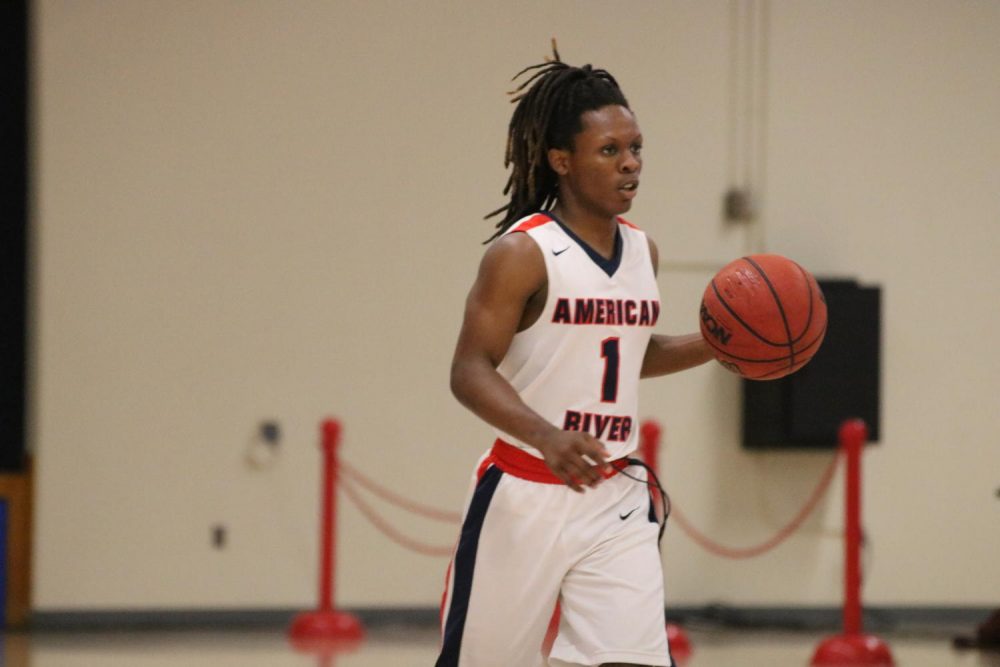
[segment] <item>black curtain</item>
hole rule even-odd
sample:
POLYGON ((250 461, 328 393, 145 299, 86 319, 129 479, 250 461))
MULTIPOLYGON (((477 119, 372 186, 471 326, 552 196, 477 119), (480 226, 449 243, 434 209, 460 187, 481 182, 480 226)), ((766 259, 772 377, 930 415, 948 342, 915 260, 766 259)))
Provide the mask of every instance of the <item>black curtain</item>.
POLYGON ((25 400, 27 272, 28 190, 27 134, 28 127, 28 0, 3 0, 0 4, 0 92, 0 196, 0 316, 0 470, 15 471, 23 468, 25 461, 25 400))

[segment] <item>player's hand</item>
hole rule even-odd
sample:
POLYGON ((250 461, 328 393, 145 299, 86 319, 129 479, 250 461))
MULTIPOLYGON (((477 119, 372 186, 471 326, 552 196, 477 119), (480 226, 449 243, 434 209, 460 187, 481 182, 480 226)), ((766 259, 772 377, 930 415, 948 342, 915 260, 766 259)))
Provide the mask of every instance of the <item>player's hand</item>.
POLYGON ((608 468, 608 453, 601 442, 587 433, 567 431, 557 431, 537 446, 543 455, 546 464, 555 475, 575 492, 583 492, 584 486, 595 487, 603 478, 602 472, 608 468))

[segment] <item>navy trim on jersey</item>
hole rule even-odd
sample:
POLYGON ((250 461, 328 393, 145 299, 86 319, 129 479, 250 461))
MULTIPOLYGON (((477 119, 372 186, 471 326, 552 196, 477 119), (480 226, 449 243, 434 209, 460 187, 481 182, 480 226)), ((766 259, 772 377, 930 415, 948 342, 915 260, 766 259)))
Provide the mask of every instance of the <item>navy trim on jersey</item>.
POLYGON ((578 236, 551 211, 543 211, 543 213, 557 223, 570 238, 574 240, 601 269, 611 278, 619 267, 622 258, 623 250, 623 241, 620 229, 620 223, 616 227, 613 254, 610 259, 604 257, 578 236))
POLYGON ((451 601, 445 627, 441 652, 434 667, 457 667, 471 593, 473 576, 479 539, 489 505, 503 474, 501 470, 495 466, 490 466, 479 480, 462 527, 460 538, 453 565, 454 574, 451 601))

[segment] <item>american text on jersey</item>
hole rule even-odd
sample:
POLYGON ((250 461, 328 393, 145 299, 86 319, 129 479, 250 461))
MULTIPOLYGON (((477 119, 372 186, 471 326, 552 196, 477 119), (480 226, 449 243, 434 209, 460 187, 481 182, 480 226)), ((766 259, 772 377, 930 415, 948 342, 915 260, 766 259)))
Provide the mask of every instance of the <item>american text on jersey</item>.
POLYGON ((654 326, 657 322, 661 305, 655 300, 580 298, 573 299, 561 297, 556 301, 551 322, 558 324, 583 325, 589 324, 639 326, 654 326))

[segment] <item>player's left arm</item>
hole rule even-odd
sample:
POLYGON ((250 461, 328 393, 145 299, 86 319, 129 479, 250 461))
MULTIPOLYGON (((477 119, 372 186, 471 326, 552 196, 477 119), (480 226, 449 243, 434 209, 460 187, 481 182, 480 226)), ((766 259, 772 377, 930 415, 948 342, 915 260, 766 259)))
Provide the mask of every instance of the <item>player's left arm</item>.
MULTIPOLYGON (((651 337, 644 356, 640 376, 643 378, 660 376, 681 371, 698 366, 714 358, 711 348, 705 341, 700 332, 690 334, 673 336, 655 334, 651 337)), ((658 249, 652 239, 647 237, 653 266, 654 274, 658 274, 658 249)))

